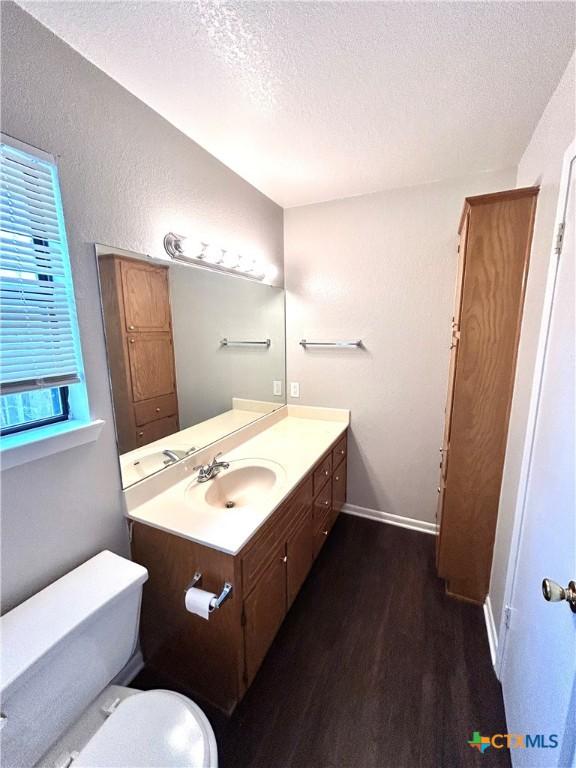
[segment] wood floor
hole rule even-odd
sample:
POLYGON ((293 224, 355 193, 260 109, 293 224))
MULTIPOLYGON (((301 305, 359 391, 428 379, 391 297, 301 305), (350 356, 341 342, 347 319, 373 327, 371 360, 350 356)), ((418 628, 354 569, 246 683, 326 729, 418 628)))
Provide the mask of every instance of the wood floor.
MULTIPOLYGON (((217 735, 220 768, 464 768, 468 766, 510 766, 509 752, 490 748, 482 755, 467 744, 474 730, 484 735, 507 732, 501 690, 492 670, 482 608, 448 598, 434 571, 434 537, 342 514, 287 618, 251 688, 231 719, 204 707, 217 735)), ((131 685, 142 688, 167 687, 153 674, 144 670, 131 685)))

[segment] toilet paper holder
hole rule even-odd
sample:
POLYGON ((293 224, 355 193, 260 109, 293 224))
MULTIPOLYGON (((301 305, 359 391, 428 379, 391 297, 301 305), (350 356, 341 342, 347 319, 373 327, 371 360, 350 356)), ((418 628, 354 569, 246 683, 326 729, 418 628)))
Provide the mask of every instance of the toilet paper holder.
MULTIPOLYGON (((225 582, 223 587, 219 596, 213 598, 210 604, 210 611, 220 608, 223 603, 230 597, 232 596, 233 586, 229 582, 225 582)), ((190 583, 185 587, 184 592, 185 594, 190 588, 199 586, 202 579, 202 572, 196 571, 190 583)))

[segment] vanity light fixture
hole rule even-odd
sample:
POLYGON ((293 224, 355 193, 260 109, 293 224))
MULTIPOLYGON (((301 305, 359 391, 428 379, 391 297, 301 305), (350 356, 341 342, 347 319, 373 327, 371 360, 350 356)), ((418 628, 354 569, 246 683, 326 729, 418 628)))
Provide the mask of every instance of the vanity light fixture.
POLYGON ((276 277, 277 269, 274 265, 266 265, 256 258, 232 254, 225 249, 217 249, 202 240, 199 244, 199 248, 195 246, 191 247, 188 243, 188 237, 169 232, 164 236, 164 247, 171 259, 222 272, 258 281, 270 282, 276 277))

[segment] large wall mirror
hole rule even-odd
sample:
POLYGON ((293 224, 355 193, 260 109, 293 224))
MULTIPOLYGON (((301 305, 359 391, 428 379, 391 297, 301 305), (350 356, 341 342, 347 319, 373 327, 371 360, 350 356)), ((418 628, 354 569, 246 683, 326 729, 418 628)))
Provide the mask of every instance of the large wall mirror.
POLYGON ((255 281, 171 261, 158 260, 107 246, 96 245, 109 370, 123 487, 127 487, 159 471, 232 432, 275 410, 285 403, 285 290, 255 281))

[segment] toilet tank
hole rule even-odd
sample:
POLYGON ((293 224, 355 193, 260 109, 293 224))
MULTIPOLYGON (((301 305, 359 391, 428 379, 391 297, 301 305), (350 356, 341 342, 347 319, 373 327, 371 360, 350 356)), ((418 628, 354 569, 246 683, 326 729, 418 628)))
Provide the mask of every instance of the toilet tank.
POLYGON ((144 567, 105 550, 0 618, 1 645, 0 666, 1 711, 0 760, 2 768, 31 768, 47 750, 128 662, 137 645, 142 586, 149 575, 144 567))

